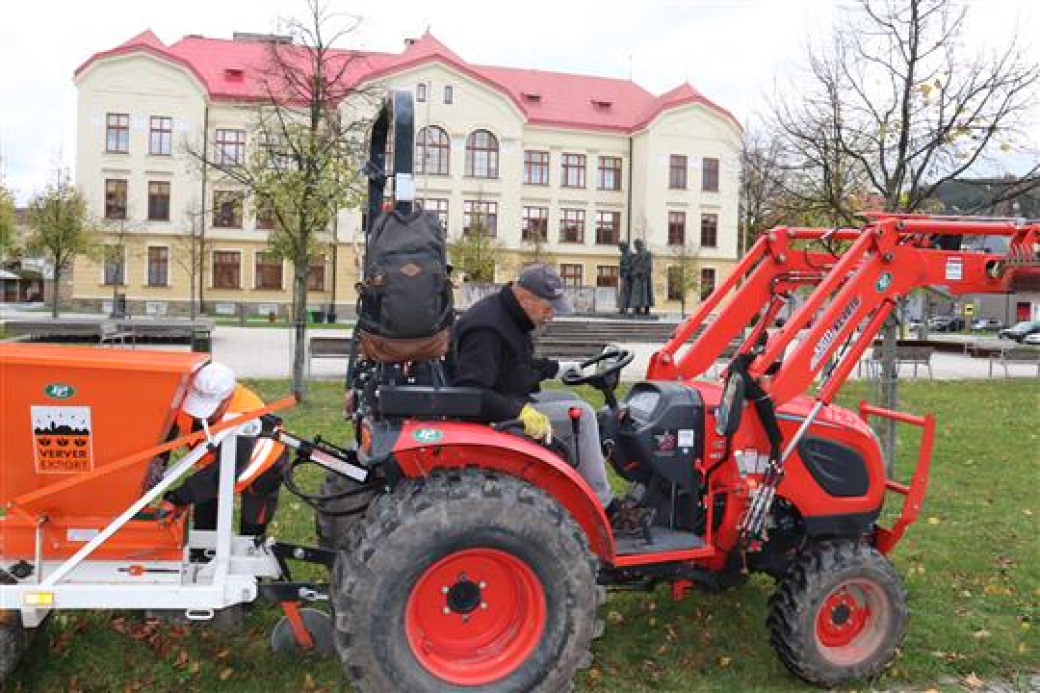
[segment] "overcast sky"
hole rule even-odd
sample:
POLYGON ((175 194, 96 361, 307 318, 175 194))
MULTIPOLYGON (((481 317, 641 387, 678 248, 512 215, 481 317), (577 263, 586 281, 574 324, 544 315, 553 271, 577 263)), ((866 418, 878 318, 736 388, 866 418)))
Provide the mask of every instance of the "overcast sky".
MULTIPOLYGON (((802 59, 808 39, 825 36, 836 13, 851 0, 520 0, 511 2, 466 2, 459 0, 395 0, 371 3, 334 0, 335 7, 364 18, 350 48, 400 52, 405 37, 420 35, 426 28, 468 62, 630 78, 657 95, 687 81, 747 123, 779 80, 791 74, 802 59)), ((0 171, 21 202, 43 185, 59 162, 72 167, 75 160, 75 91, 72 72, 93 53, 112 48, 149 27, 168 45, 191 33, 229 39, 234 31, 267 32, 275 29, 278 17, 304 14, 304 0, 180 0, 162 3, 146 0, 5 0, 0 19, 0 171)), ((1030 57, 1040 63, 1040 3, 1027 0, 964 0, 971 7, 970 40, 980 42, 1016 33, 1027 43, 1030 57)), ((1032 124, 1033 144, 1040 148, 1040 121, 1032 124)))

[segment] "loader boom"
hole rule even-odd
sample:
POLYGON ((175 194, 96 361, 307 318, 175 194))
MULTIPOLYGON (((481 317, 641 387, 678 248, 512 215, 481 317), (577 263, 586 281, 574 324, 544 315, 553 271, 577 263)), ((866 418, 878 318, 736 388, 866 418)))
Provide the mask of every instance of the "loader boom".
POLYGON ((801 394, 828 368, 816 399, 828 405, 899 301, 917 287, 942 285, 950 294, 1005 293, 1024 283, 1036 284, 1040 222, 970 220, 920 216, 877 214, 862 229, 774 228, 762 236, 734 271, 651 359, 647 379, 690 379, 706 371, 732 341, 741 340, 736 353, 749 354, 758 345, 747 372, 760 383, 777 407, 801 394), (942 249, 956 246, 967 236, 1000 237, 1008 239, 1007 253, 942 249), (784 324, 771 330, 778 312, 793 299, 793 290, 803 286, 812 288, 784 324), (830 251, 836 241, 851 244, 842 252, 830 251))

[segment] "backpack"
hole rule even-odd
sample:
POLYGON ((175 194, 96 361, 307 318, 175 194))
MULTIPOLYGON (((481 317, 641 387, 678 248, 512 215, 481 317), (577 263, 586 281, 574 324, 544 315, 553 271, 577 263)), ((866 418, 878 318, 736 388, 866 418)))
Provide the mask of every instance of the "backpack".
POLYGON ((436 214, 419 210, 405 211, 396 208, 380 213, 372 225, 365 260, 363 279, 358 288, 358 328, 362 357, 379 362, 424 361, 441 358, 447 351, 450 339, 449 329, 454 317, 452 288, 448 273, 445 233, 436 214))

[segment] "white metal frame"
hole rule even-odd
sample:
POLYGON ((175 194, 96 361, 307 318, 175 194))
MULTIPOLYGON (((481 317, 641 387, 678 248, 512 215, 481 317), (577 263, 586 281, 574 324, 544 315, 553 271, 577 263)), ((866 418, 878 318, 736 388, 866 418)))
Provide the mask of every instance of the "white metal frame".
POLYGON ((282 576, 279 564, 266 544, 257 545, 253 537, 238 536, 232 532, 236 470, 237 437, 244 427, 253 425, 253 419, 238 426, 213 434, 209 445, 200 443, 169 470, 161 481, 137 500, 71 557, 63 561, 37 561, 33 575, 14 585, 0 585, 0 610, 19 610, 25 627, 37 627, 52 609, 157 609, 184 610, 189 619, 203 620, 211 618, 216 610, 256 599, 258 592, 257 577, 278 578, 282 576), (215 531, 190 530, 181 561, 90 561, 89 556, 116 532, 193 468, 212 446, 220 446, 217 526, 215 531), (213 550, 213 558, 207 563, 188 563, 190 549, 213 550))

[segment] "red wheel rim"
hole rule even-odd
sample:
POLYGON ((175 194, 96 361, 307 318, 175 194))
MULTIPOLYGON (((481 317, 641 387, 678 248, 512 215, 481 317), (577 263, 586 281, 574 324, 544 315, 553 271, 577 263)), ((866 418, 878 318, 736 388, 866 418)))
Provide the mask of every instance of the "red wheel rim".
POLYGON ((426 569, 413 587, 405 609, 405 625, 408 641, 416 658, 428 672, 450 683, 469 686, 490 684, 507 676, 519 668, 535 649, 544 631, 546 616, 545 596, 541 583, 531 568, 523 561, 504 551, 487 548, 472 548, 452 553, 426 569))
POLYGON ((841 665, 853 665, 863 661, 873 654, 882 644, 891 619, 891 608, 883 590, 872 581, 857 579, 841 583, 830 592, 823 601, 816 615, 816 638, 822 654, 833 663, 841 665))

